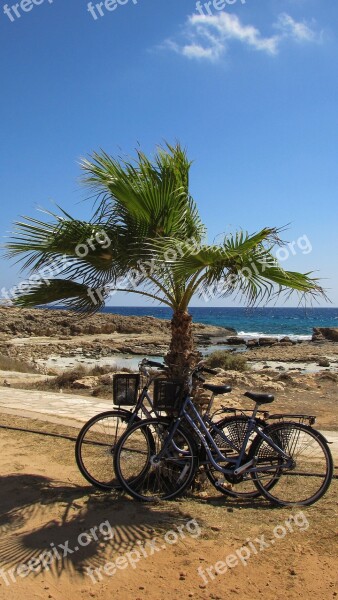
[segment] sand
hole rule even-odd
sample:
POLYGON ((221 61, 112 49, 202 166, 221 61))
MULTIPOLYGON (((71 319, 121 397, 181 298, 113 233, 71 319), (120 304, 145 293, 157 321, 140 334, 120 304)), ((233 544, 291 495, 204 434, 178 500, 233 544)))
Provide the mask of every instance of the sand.
MULTIPOLYGON (((0 371, 0 426, 0 473, 1 485, 0 508, 0 600, 71 600, 85 599, 110 600, 115 597, 125 600, 182 600, 195 599, 222 600, 301 599, 330 600, 338 597, 337 565, 338 543, 338 488, 337 469, 330 489, 318 503, 308 508, 273 508, 266 500, 242 501, 226 499, 210 487, 175 501, 148 505, 138 503, 119 492, 107 494, 96 491, 83 479, 76 466, 74 455, 75 439, 84 421, 94 414, 112 407, 111 398, 93 398, 90 389, 81 393, 75 390, 64 393, 32 389, 37 381, 47 376, 0 371)), ((250 408, 252 403, 242 396, 246 388, 269 391, 276 395, 275 403, 268 408, 272 412, 301 412, 317 415, 317 426, 329 439, 337 465, 338 461, 338 397, 336 380, 325 377, 328 372, 337 373, 338 345, 325 343, 255 349, 249 353, 253 368, 249 373, 224 372, 215 380, 233 385, 233 394, 218 399, 216 405, 250 408), (329 369, 318 366, 318 359, 329 356, 331 363, 329 369), (290 374, 284 378, 282 367, 290 374)), ((86 350, 101 345, 106 334, 86 332, 71 340, 54 339, 49 347, 47 338, 5 338, 4 348, 10 347, 18 358, 33 356, 48 370, 51 365, 72 367, 71 362, 107 362, 107 356, 86 356, 86 350)), ((119 340, 122 348, 128 338, 115 334, 110 343, 110 359, 119 340)), ((133 333, 133 339, 148 349, 144 334, 133 333)), ((126 354, 118 354, 118 359, 126 359, 126 354)))
MULTIPOLYGON (((338 590, 336 563, 337 553, 337 502, 338 481, 335 477, 328 494, 315 505, 306 509, 276 509, 264 500, 245 502, 224 499, 211 488, 199 493, 195 492, 180 500, 152 505, 142 505, 119 493, 105 494, 92 489, 78 472, 74 458, 74 444, 84 416, 83 410, 94 411, 106 407, 104 402, 82 397, 52 394, 44 401, 39 392, 3 389, 3 399, 0 415, 1 489, 0 600, 31 600, 48 598, 58 600, 91 599, 109 600, 116 595, 123 600, 161 600, 168 597, 178 600, 191 598, 217 600, 234 597, 240 600, 264 598, 284 599, 313 598, 324 600, 336 597, 338 590), (88 543, 86 533, 94 528, 97 538, 88 543), (25 402, 29 403, 30 417, 23 415, 25 402), (38 568, 34 558, 44 562, 45 569, 38 568), (11 409, 4 407, 12 394, 11 409), (215 575, 215 563, 222 573, 215 575), (250 555, 242 547, 251 548, 250 555), (63 414, 57 414, 63 405, 63 414)), ((333 401, 323 403, 319 421, 323 428, 337 421, 337 404, 333 401)), ((276 402, 275 410, 290 410, 295 399, 289 393, 289 398, 276 402)), ((306 409, 317 396, 304 393, 300 406, 306 409)), ((237 403, 244 398, 237 394, 237 403)))

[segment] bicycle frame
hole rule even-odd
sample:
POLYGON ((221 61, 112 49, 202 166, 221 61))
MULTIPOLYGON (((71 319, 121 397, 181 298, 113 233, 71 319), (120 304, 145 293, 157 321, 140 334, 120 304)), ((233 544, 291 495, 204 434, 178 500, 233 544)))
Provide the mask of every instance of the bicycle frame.
MULTIPOLYGON (((173 441, 173 437, 184 419, 192 428, 204 447, 209 461, 215 469, 225 474, 230 474, 241 475, 244 471, 250 473, 275 470, 275 466, 264 466, 257 469, 254 464, 255 460, 253 459, 242 465, 242 461, 244 457, 249 439, 253 432, 258 435, 275 450, 286 463, 285 467, 290 465, 290 457, 267 435, 257 426, 255 417, 259 407, 255 406, 252 416, 248 418, 248 428, 239 453, 236 458, 224 456, 217 445, 206 426, 205 422, 196 409, 190 397, 188 395, 184 401, 178 417, 173 424, 161 450, 157 457, 157 461, 161 459, 170 443, 173 442, 175 450, 180 450, 173 441), (221 462, 233 463, 235 469, 225 468, 218 463, 221 462), (219 462, 215 460, 210 451, 213 449, 219 462), (187 411, 187 407, 193 414, 193 419, 187 411)), ((215 424, 213 427, 226 443, 235 450, 238 450, 231 441, 215 424)))

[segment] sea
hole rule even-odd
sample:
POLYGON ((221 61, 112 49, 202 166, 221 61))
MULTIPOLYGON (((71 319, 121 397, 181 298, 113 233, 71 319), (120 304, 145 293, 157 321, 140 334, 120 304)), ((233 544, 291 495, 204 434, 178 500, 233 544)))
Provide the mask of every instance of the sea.
MULTIPOLYGON (((311 339, 313 327, 338 327, 338 308, 304 307, 293 308, 289 307, 258 307, 252 308, 238 307, 213 307, 193 307, 189 309, 195 322, 211 325, 234 328, 238 335, 247 339, 265 336, 280 338, 287 336, 293 339, 306 340, 311 339)), ((166 307, 106 307, 101 311, 128 316, 150 316, 163 319, 171 319, 172 311, 166 307)))

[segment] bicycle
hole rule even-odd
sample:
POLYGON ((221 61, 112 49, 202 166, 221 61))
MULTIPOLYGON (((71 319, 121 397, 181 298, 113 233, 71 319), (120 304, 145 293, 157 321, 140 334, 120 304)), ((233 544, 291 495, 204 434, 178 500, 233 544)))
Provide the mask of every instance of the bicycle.
MULTIPOLYGON (((218 490, 226 478, 235 481, 239 478, 252 480, 258 492, 273 503, 286 506, 295 504, 305 506, 316 502, 327 490, 331 482, 333 471, 332 457, 325 438, 308 424, 291 421, 279 421, 263 427, 257 422, 256 416, 260 406, 273 403, 274 395, 247 392, 243 395, 255 401, 255 407, 248 419, 244 437, 239 449, 216 425, 217 436, 213 436, 195 407, 191 395, 193 370, 188 381, 189 392, 182 397, 168 393, 168 405, 173 411, 174 419, 170 422, 164 418, 147 419, 135 424, 122 435, 116 446, 114 456, 114 469, 121 486, 134 498, 145 501, 164 500, 175 498, 184 492, 192 482, 202 461, 207 471, 213 468, 213 476, 209 479, 218 490), (201 462, 201 446, 204 450, 205 456, 201 462), (220 447, 219 437, 224 446, 220 447)), ((161 385, 169 391, 172 384, 168 381, 161 385)))
MULTIPOLYGON (((147 367, 151 367, 164 370, 165 365, 148 359, 143 359, 139 365, 140 375, 146 377, 146 382, 138 397, 134 397, 139 388, 139 379, 137 375, 117 375, 114 381, 122 384, 122 391, 114 385, 114 395, 118 408, 98 414, 85 423, 78 435, 75 448, 75 455, 78 468, 87 481, 99 489, 109 491, 120 487, 113 470, 113 455, 117 441, 125 430, 143 417, 148 418, 153 414, 159 416, 153 407, 152 400, 149 394, 149 388, 153 380, 150 376, 147 367), (134 405, 132 410, 120 409, 124 405, 130 406, 134 405), (146 400, 149 407, 144 404, 146 400)), ((215 426, 222 429, 234 444, 240 445, 247 427, 248 418, 242 410, 240 416, 234 408, 222 407, 210 415, 215 396, 231 392, 231 387, 207 384, 200 374, 196 373, 196 378, 203 383, 203 387, 211 392, 211 396, 203 416, 204 422, 210 428, 212 435, 218 435, 215 426), (232 413, 215 423, 213 419, 220 413, 232 413)), ((252 482, 237 477, 236 481, 227 480, 220 488, 221 493, 238 498, 254 498, 260 495, 252 482)), ((215 375, 217 372, 200 364, 198 371, 203 371, 215 375)), ((207 472, 208 479, 212 478, 212 472, 207 472)), ((259 420, 262 427, 266 424, 263 420, 259 420)))
POLYGON ((153 404, 149 392, 149 388, 154 379, 151 375, 150 368, 162 370, 165 368, 163 364, 156 361, 144 359, 139 363, 139 374, 131 374, 115 375, 113 382, 113 394, 116 407, 111 410, 96 415, 87 421, 78 434, 75 447, 75 457, 78 468, 87 481, 99 489, 109 491, 120 486, 116 480, 113 468, 113 454, 118 439, 127 428, 140 421, 142 417, 149 418, 153 415, 158 416, 158 413, 153 411, 153 404), (146 379, 139 394, 142 375, 146 379), (130 408, 120 408, 125 406, 130 408))
MULTIPOLYGON (((149 368, 154 368, 164 371, 166 366, 153 360, 143 359, 139 365, 139 374, 114 375, 113 391, 114 401, 117 407, 94 416, 85 423, 78 435, 75 447, 75 457, 78 468, 87 481, 99 489, 109 491, 120 487, 113 469, 113 457, 117 441, 124 431, 143 418, 149 418, 153 415, 158 416, 165 410, 158 405, 158 410, 154 409, 152 398, 149 394, 149 388, 156 378, 151 376, 149 368), (141 376, 145 377, 145 382, 138 396, 141 376), (128 410, 120 406, 129 406, 128 410)), ((203 415, 204 423, 212 429, 215 424, 213 418, 221 412, 234 412, 234 409, 222 408, 210 415, 215 395, 229 393, 232 387, 207 384, 200 374, 201 370, 214 375, 218 373, 201 363, 193 374, 203 385, 204 389, 209 390, 211 395, 207 408, 203 415)), ((228 436, 238 443, 244 431, 247 417, 232 414, 217 421, 217 426, 227 431, 228 436)), ((223 492, 235 497, 255 497, 260 494, 255 490, 240 490, 238 484, 235 491, 229 485, 223 492)))
MULTIPOLYGON (((99 489, 107 492, 119 487, 113 469, 113 454, 118 439, 126 429, 143 418, 149 418, 153 415, 160 416, 159 412, 154 410, 152 399, 149 393, 149 388, 155 379, 150 372, 150 368, 155 368, 162 372, 166 369, 165 365, 154 360, 143 359, 139 364, 139 374, 123 374, 115 375, 113 385, 113 394, 116 407, 109 411, 97 414, 84 424, 77 437, 75 448, 75 457, 78 468, 87 481, 99 489), (146 378, 139 394, 138 393, 142 377, 146 378), (120 408, 124 406, 130 409, 120 408)), ((212 406, 214 393, 204 417, 207 418, 212 406)), ((231 388, 227 386, 222 386, 221 393, 231 392, 231 388)), ((202 368, 211 374, 217 374, 212 369, 202 368)), ((198 376, 203 383, 202 377, 198 376)))

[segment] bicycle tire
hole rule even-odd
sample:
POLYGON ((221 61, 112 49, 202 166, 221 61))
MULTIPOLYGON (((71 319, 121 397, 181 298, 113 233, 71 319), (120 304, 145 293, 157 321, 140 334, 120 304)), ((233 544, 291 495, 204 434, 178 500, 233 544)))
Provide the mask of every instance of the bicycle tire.
POLYGON ((325 439, 320 433, 307 425, 291 422, 282 422, 268 426, 264 431, 294 462, 289 469, 283 465, 283 461, 276 451, 266 442, 258 436, 253 442, 250 452, 250 458, 257 462, 257 468, 276 465, 276 473, 278 473, 278 480, 271 491, 264 486, 265 471, 253 473, 253 479, 257 487, 270 502, 283 506, 295 505, 308 506, 319 500, 325 493, 329 487, 333 476, 333 462, 330 450, 325 439))
POLYGON ((129 495, 138 500, 148 502, 173 499, 182 494, 191 485, 198 467, 198 453, 194 438, 184 429, 178 428, 174 437, 174 442, 167 448, 166 453, 158 464, 152 462, 162 447, 167 433, 173 423, 167 418, 153 418, 136 423, 125 432, 118 442, 114 456, 114 467, 116 475, 121 485, 129 495))
POLYGON ((140 419, 130 411, 116 409, 98 414, 85 423, 78 435, 75 447, 75 456, 77 465, 81 473, 87 481, 99 489, 105 491, 110 491, 121 487, 116 478, 113 465, 113 456, 118 439, 126 429, 132 417, 138 422, 140 419), (119 425, 125 425, 123 431, 119 431, 119 425))

